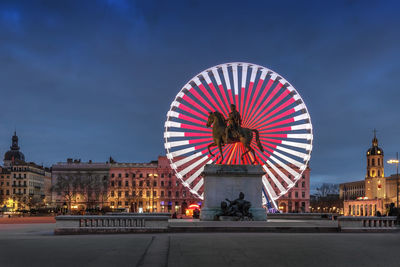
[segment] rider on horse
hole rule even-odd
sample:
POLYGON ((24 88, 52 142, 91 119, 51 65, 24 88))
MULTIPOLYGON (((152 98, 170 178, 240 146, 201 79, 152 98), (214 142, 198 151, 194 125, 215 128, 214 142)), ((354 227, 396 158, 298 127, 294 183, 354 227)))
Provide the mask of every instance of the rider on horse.
POLYGON ((240 113, 236 110, 236 106, 233 104, 230 105, 231 109, 231 113, 230 111, 228 118, 225 120, 229 123, 225 130, 226 139, 226 143, 228 143, 230 139, 236 139, 236 140, 240 138, 241 132, 240 132, 242 120, 241 119, 240 113))

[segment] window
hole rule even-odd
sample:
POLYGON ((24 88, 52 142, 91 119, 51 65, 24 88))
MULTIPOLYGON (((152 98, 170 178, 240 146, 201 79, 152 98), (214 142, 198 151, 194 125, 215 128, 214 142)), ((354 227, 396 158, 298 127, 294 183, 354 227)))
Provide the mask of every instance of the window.
POLYGON ((164 181, 161 181, 161 187, 164 187, 164 181))
POLYGON ((290 198, 292 197, 292 193, 290 191, 288 194, 289 199, 290 198))
POLYGON ((157 197, 157 191, 153 191, 153 197, 157 197))
POLYGON ((186 197, 186 191, 183 191, 182 194, 183 197, 186 197))
POLYGON ((171 197, 172 196, 172 192, 170 191, 168 191, 168 197, 171 197))
POLYGON ((375 159, 373 157, 372 162, 372 166, 375 166, 375 159))
POLYGON ((175 182, 176 186, 179 186, 179 182, 177 181, 175 182))
POLYGON ((9 195, 9 190, 7 188, 6 193, 6 195, 9 195))
POLYGON ((169 188, 170 187, 172 186, 172 182, 170 180, 168 183, 169 188))
POLYGON ((26 174, 24 174, 24 178, 26 178, 26 174))
POLYGON ((125 186, 129 186, 129 182, 127 181, 125 181, 125 186))
POLYGON ((150 175, 151 174, 147 173, 147 177, 150 177, 150 175))
POLYGON ((122 177, 121 173, 119 173, 118 176, 120 179, 122 177))
POLYGON ((26 194, 26 189, 22 190, 24 191, 24 194, 26 194))
POLYGON ((380 174, 380 170, 378 170, 378 177, 382 176, 380 174))
POLYGON ((139 196, 142 197, 143 196, 143 192, 141 191, 139 191, 139 196))
POLYGON ((298 192, 296 190, 295 194, 295 198, 298 198, 298 192))
POLYGON ((125 201, 125 206, 128 206, 129 204, 129 202, 127 201, 125 201))
POLYGON ((161 191, 161 197, 164 197, 164 191, 161 191))
POLYGON ((118 186, 121 187, 122 186, 122 182, 120 181, 118 181, 118 186))
POLYGON ((154 187, 158 186, 157 185, 157 181, 154 181, 153 184, 154 187))
POLYGON ((162 173, 161 176, 161 178, 164 178, 164 173, 162 173))
POLYGON ((380 166, 380 158, 378 158, 378 166, 380 166))
POLYGON ((141 174, 140 172, 139 177, 142 178, 143 176, 142 172, 141 174))
POLYGON ((305 179, 305 175, 302 175, 302 179, 305 179))
POLYGON ((295 187, 298 188, 298 183, 297 184, 296 182, 295 187))
POLYGON ((368 159, 367 166, 370 166, 370 159, 368 159))
POLYGON ((146 191, 146 197, 150 197, 150 191, 146 191))
POLYGON ((136 182, 134 181, 132 181, 132 187, 135 187, 136 186, 136 182))
POLYGON ((170 172, 168 176, 170 179, 172 176, 170 172))
POLYGON ((128 178, 129 176, 128 172, 127 174, 126 172, 125 177, 128 178))
POLYGON ((142 187, 143 185, 143 181, 139 181, 139 186, 142 187))
POLYGON ((136 196, 136 192, 134 191, 132 191, 132 196, 135 197, 136 196))
POLYGON ((109 205, 114 206, 115 203, 113 201, 109 203, 111 204, 109 205))
POLYGON ((113 174, 112 172, 111 177, 114 178, 115 176, 114 172, 113 174))
POLYGON ((176 191, 175 197, 177 197, 178 199, 179 195, 179 191, 176 191))
POLYGON ((146 186, 149 187, 150 185, 150 181, 148 179, 146 182, 146 186))
POLYGON ((132 178, 135 178, 136 176, 134 172, 132 175, 132 178))
POLYGON ((122 204, 122 202, 120 201, 118 201, 118 206, 121 206, 122 204))
POLYGON ((125 197, 129 197, 129 191, 125 191, 125 197))
POLYGON ((305 182, 302 182, 302 188, 306 187, 305 186, 305 182))
POLYGON ((111 186, 114 187, 114 181, 111 181, 111 186))
POLYGON ((302 192, 302 198, 305 198, 305 192, 302 192))
POLYGON ((118 191, 118 197, 121 197, 122 196, 122 192, 120 191, 118 191))

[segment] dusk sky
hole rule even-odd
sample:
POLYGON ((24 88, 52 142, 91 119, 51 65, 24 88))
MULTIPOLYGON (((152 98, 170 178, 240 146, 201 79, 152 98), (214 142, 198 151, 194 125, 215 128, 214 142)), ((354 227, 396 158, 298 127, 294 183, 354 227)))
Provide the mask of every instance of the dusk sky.
MULTIPOLYGON (((218 64, 238 61, 255 63, 271 69, 282 75, 295 86, 307 105, 314 128, 314 149, 310 160, 312 186, 324 182, 337 183, 365 178, 366 150, 371 146, 374 127, 386 159, 392 158, 400 148, 400 2, 396 1, 167 1, 122 1, 114 0, 80 1, 0 1, 0 88, 1 92, 0 133, 0 154, 4 154, 11 144, 11 137, 15 128, 20 139, 20 146, 27 160, 48 166, 71 157, 103 162, 111 155, 117 162, 147 162, 165 154, 163 143, 163 127, 170 104, 183 85, 195 75, 205 69, 218 64)), ((386 165, 385 174, 395 173, 395 167, 386 165)))

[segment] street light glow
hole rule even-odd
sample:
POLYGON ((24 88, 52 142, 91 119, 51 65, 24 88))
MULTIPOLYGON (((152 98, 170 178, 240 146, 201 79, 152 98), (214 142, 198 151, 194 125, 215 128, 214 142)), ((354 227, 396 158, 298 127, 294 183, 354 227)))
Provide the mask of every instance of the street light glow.
POLYGON ((398 164, 399 162, 399 160, 395 159, 391 159, 386 162, 389 164, 398 164))

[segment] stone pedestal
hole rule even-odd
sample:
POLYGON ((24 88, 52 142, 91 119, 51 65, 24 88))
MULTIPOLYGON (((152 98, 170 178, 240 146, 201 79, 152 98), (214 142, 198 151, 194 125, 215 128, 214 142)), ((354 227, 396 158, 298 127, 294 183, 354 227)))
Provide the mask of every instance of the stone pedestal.
POLYGON ((204 202, 201 210, 200 219, 204 221, 210 221, 214 220, 214 216, 220 212, 220 206, 222 201, 225 201, 225 199, 234 200, 238 198, 241 191, 245 195, 244 199, 251 202, 251 206, 250 211, 253 215, 254 220, 259 221, 265 221, 267 218, 266 210, 262 206, 262 177, 264 173, 261 165, 214 165, 210 164, 205 166, 203 175, 204 179, 204 202))

